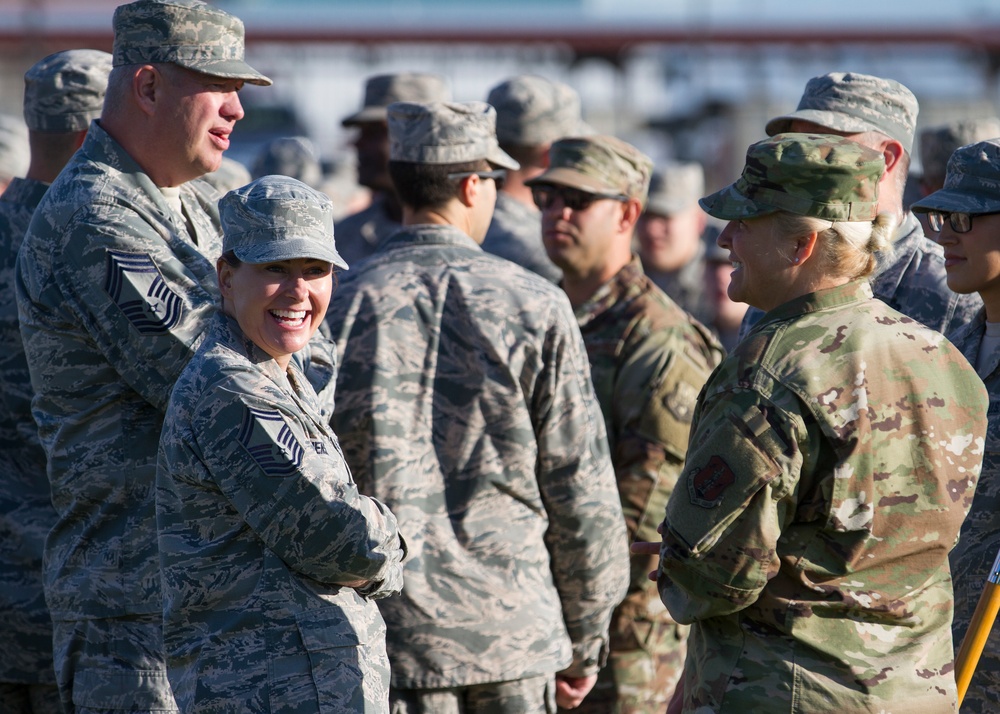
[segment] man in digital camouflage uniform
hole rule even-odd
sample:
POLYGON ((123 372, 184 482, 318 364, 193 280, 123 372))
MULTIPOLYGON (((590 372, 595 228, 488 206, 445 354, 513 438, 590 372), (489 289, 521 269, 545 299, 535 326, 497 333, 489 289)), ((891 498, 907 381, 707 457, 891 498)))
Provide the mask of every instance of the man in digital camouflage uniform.
POLYGON ((100 116, 112 55, 96 50, 68 50, 43 58, 26 72, 23 109, 32 148, 30 163, 25 178, 14 178, 0 199, 0 341, 6 347, 0 359, 0 490, 0 530, 7 545, 0 549, 0 639, 7 644, 0 653, 0 711, 18 714, 61 712, 61 705, 53 671, 51 621, 44 599, 42 579, 42 555, 45 538, 56 520, 47 479, 45 457, 31 413, 31 390, 29 372, 18 325, 14 273, 16 257, 34 211, 49 186, 85 138, 90 121, 100 116))
POLYGON ((438 75, 412 72, 371 76, 366 82, 362 109, 342 120, 343 127, 357 128, 358 134, 353 143, 357 152, 358 183, 370 189, 372 196, 371 204, 364 209, 341 219, 335 226, 339 249, 346 262, 352 266, 374 253, 380 240, 399 229, 402 224, 402 208, 397 197, 388 171, 389 147, 386 118, 386 108, 395 101, 422 102, 447 101, 452 97, 444 79, 438 75))
MULTIPOLYGON (((560 139, 551 146, 548 170, 529 181, 542 210, 542 234, 549 256, 563 271, 562 287, 568 294, 587 349, 593 382, 606 424, 614 467, 630 540, 652 540, 685 458, 690 422, 698 393, 721 356, 721 349, 705 328, 698 324, 644 275, 639 258, 632 253, 633 230, 646 199, 652 165, 648 158, 632 146, 611 136, 560 139)), ((594 714, 662 714, 683 669, 687 628, 672 621, 647 574, 656 564, 656 558, 632 558, 628 594, 613 616, 610 631, 611 655, 595 686, 580 708, 594 714)))
POLYGON ((496 143, 494 108, 482 102, 391 105, 388 115, 393 179, 404 207, 405 228, 384 240, 375 256, 343 280, 331 303, 330 320, 343 360, 333 424, 361 490, 385 502, 397 517, 409 547, 402 595, 382 601, 392 673, 392 699, 396 714, 523 713, 553 711, 556 699, 572 706, 590 689, 607 653, 607 624, 627 585, 626 536, 601 416, 590 381, 585 349, 564 293, 539 276, 480 250, 496 200, 495 172, 518 166, 496 143))
MULTIPOLYGON (((942 250, 934 241, 926 237, 916 217, 903 209, 903 194, 908 174, 919 104, 912 92, 897 81, 856 73, 837 72, 815 77, 808 81, 796 111, 770 120, 765 127, 769 136, 788 131, 828 133, 843 136, 882 153, 887 164, 879 190, 879 211, 895 214, 899 222, 893 246, 894 256, 885 255, 871 280, 875 296, 901 312, 946 335, 970 321, 983 303, 976 294, 960 295, 947 288, 942 250)), ((744 319, 743 336, 762 315, 759 310, 751 308, 744 319)))
POLYGON ((541 216, 532 199, 530 188, 524 183, 544 171, 548 164, 548 149, 556 139, 593 133, 582 121, 579 95, 570 86, 533 75, 522 75, 502 82, 490 90, 487 100, 497 111, 497 138, 502 149, 521 165, 517 170, 510 170, 498 194, 492 221, 483 243, 484 250, 512 261, 557 284, 562 273, 548 258, 541 240, 541 216))
POLYGON ((682 308, 704 324, 708 324, 712 316, 710 300, 705 293, 705 246, 717 237, 718 229, 708 226, 707 216, 698 204, 705 191, 704 170, 700 164, 693 162, 666 162, 657 169, 652 176, 647 204, 636 225, 637 251, 647 277, 682 308))
POLYGON ((218 301, 213 262, 221 246, 215 195, 207 183, 191 180, 218 168, 234 125, 244 114, 236 92, 246 82, 271 84, 243 61, 244 26, 237 18, 195 0, 141 0, 115 9, 113 64, 101 118, 92 123, 85 142, 39 203, 18 256, 16 282, 21 331, 35 395, 33 412, 48 461, 48 474, 58 518, 45 544, 44 586, 53 621, 56 676, 65 712, 176 710, 164 669, 161 632, 162 610, 154 505, 155 456, 164 411, 173 382, 190 357, 218 301))
MULTIPOLYGON (((919 213, 933 213, 930 223, 938 228, 937 237, 949 259, 948 284, 956 292, 978 291, 985 306, 968 325, 959 328, 948 336, 975 368, 989 392, 988 425, 983 466, 972 508, 963 524, 958 544, 950 556, 955 595, 955 609, 952 630, 956 654, 966 634, 1000 547, 1000 299, 996 288, 1000 274, 997 259, 1000 255, 1000 137, 960 147, 952 154, 942 188, 915 203, 912 210, 919 213)), ((1000 631, 994 626, 961 706, 962 713, 985 714, 996 711, 1000 684, 1000 631)))

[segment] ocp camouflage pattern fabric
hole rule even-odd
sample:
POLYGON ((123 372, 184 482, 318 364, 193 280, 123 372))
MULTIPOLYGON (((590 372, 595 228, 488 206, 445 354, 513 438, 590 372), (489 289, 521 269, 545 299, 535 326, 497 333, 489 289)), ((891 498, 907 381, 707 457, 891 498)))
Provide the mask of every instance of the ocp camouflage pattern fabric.
POLYGON ((860 281, 800 297, 774 309, 717 369, 699 397, 683 476, 667 505, 659 581, 661 597, 677 621, 693 623, 684 678, 685 712, 812 712, 825 711, 941 714, 956 711, 951 630, 953 599, 948 557, 973 498, 984 451, 987 392, 966 359, 942 336, 873 299, 868 282, 860 281))
POLYGON ((329 320, 342 357, 333 425, 362 492, 380 498, 396 515, 410 547, 402 594, 379 602, 386 620, 393 688, 440 688, 530 678, 565 670, 574 677, 596 672, 606 655, 608 622, 627 585, 626 535, 601 416, 593 393, 585 350, 565 294, 542 278, 485 252, 469 237, 452 226, 409 226, 387 238, 373 258, 346 276, 332 299, 329 320))

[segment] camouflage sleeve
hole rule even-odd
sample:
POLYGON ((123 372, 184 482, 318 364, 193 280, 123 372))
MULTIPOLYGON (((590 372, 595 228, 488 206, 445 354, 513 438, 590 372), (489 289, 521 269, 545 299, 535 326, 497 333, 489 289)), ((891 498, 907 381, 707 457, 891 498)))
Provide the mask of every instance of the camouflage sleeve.
POLYGON ((310 438, 296 416, 281 404, 231 385, 215 391, 194 410, 191 430, 198 442, 198 449, 216 485, 258 537, 292 569, 317 581, 332 584, 354 584, 365 581, 362 592, 382 596, 398 592, 402 584, 401 562, 405 553, 394 516, 382 502, 359 494, 340 452, 310 438))
MULTIPOLYGON (((692 417, 699 392, 710 374, 712 366, 700 355, 687 350, 676 340, 649 339, 622 365, 614 394, 615 453, 613 459, 629 540, 655 541, 660 539, 657 528, 679 476, 688 442, 692 417)), ((647 574, 658 566, 656 556, 642 557, 632 556, 630 582, 633 589, 653 590, 647 574)))
POLYGON ((64 254, 53 259, 58 287, 62 292, 65 308, 76 313, 76 324, 82 325, 97 348, 126 383, 151 404, 165 411, 173 384, 195 349, 216 307, 217 297, 205 288, 163 240, 150 238, 151 227, 126 210, 113 215, 86 210, 67 227, 69 235, 59 242, 64 254))
POLYGON ((543 361, 546 367, 538 382, 534 399, 539 453, 538 481, 549 521, 545 539, 550 554, 553 578, 561 600, 564 620, 573 646, 573 664, 564 672, 571 677, 595 674, 606 659, 609 621, 614 608, 625 596, 628 583, 628 551, 623 515, 611 465, 603 422, 591 383, 584 345, 566 304, 566 311, 550 338, 543 361))
POLYGON ((759 394, 749 390, 734 390, 713 396, 711 404, 704 405, 694 429, 683 474, 666 507, 658 583, 661 598, 676 621, 687 624, 701 619, 727 615, 753 604, 768 581, 778 571, 777 542, 786 523, 795 513, 793 496, 802 468, 803 453, 816 453, 816 446, 807 444, 820 438, 815 428, 808 429, 799 415, 781 410, 759 394))

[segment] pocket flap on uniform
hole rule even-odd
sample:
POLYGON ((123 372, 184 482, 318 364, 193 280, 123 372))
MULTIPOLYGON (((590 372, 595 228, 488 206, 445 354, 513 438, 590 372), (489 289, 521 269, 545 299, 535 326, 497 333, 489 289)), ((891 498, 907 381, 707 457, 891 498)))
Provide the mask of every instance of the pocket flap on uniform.
POLYGON ((385 626, 377 607, 374 603, 365 601, 358 597, 355 602, 348 603, 343 607, 329 607, 300 613, 296 618, 301 637, 307 651, 319 651, 332 648, 345 647, 356 647, 367 643, 375 637, 384 636, 385 626))

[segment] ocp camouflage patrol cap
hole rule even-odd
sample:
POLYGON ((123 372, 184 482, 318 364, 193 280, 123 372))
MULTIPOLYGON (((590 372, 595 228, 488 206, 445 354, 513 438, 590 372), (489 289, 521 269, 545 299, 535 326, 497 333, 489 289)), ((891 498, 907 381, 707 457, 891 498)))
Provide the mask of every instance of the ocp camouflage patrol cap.
POLYGON ((114 35, 113 50, 113 66, 149 63, 171 63, 203 74, 230 79, 240 79, 250 83, 265 86, 271 85, 272 81, 249 66, 244 60, 244 25, 238 18, 199 0, 138 0, 115 8, 113 20, 114 35))
POLYGON ((663 164, 660 170, 654 171, 650 184, 648 202, 646 208, 647 213, 668 217, 681 212, 696 204, 705 192, 704 170, 701 165, 695 162, 668 162, 663 164))
POLYGON ((388 128, 391 160, 427 164, 450 164, 470 162, 484 159, 501 168, 515 170, 519 168, 519 164, 499 147, 496 136, 496 111, 487 103, 474 101, 466 103, 441 102, 423 103, 399 102, 388 106, 388 128))
POLYGON ((364 99, 362 109, 342 120, 342 125, 346 127, 373 122, 385 122, 387 118, 387 107, 396 102, 413 102, 417 103, 446 102, 451 100, 451 95, 443 77, 433 74, 409 72, 373 76, 366 81, 364 99))
POLYGON ((223 252, 233 251, 242 262, 255 264, 304 258, 312 258, 329 262, 343 269, 349 268, 336 249, 333 222, 333 205, 328 197, 297 180, 286 176, 268 175, 228 193, 218 202, 223 232, 223 252))
POLYGON ((746 164, 741 177, 733 184, 700 200, 701 207, 713 217, 725 220, 734 220, 771 214, 781 211, 833 221, 872 221, 876 218, 878 184, 885 167, 882 153, 838 136, 789 133, 778 135, 751 145, 747 151, 746 164))
POLYGON ((582 120, 580 98, 576 91, 567 85, 534 75, 523 75, 501 82, 490 91, 487 100, 497 111, 497 137, 501 145, 534 146, 547 145, 560 138, 593 134, 593 130, 582 120))
POLYGON ((959 147, 978 142, 1000 137, 1000 118, 994 117, 966 119, 939 126, 928 128, 920 132, 919 141, 920 159, 925 180, 936 187, 942 184, 947 171, 947 166, 953 152, 959 147))
POLYGON ((986 213, 1000 212, 1000 137, 957 148, 948 162, 947 173, 943 188, 921 199, 910 207, 916 212, 938 211, 949 212, 986 213))
POLYGON ((32 66, 24 75, 24 92, 23 113, 26 124, 31 131, 58 133, 83 131, 89 127, 90 122, 100 116, 107 87, 108 76, 112 66, 112 55, 102 51, 87 49, 73 49, 49 55, 32 66))
POLYGON ((647 197, 653 164, 647 156, 631 145, 615 137, 606 135, 564 138, 553 143, 549 151, 549 167, 541 174, 525 182, 529 186, 544 184, 562 185, 591 193, 606 194, 618 194, 639 200, 644 205, 647 197))
POLYGON ((10 115, 0 115, 0 179, 8 179, 14 177, 23 177, 29 168, 30 160, 30 153, 27 127, 21 119, 10 115))
POLYGON ((771 119, 766 126, 766 132, 769 136, 790 131, 792 120, 809 121, 831 130, 849 133, 876 131, 900 142, 908 154, 912 151, 919 104, 912 92, 898 81, 861 74, 837 72, 815 77, 808 81, 795 112, 771 119))

